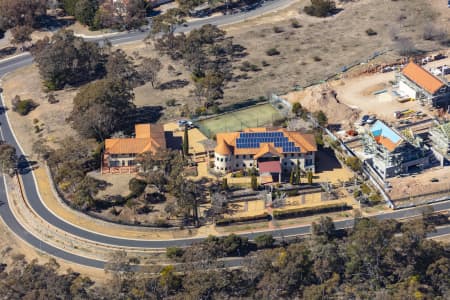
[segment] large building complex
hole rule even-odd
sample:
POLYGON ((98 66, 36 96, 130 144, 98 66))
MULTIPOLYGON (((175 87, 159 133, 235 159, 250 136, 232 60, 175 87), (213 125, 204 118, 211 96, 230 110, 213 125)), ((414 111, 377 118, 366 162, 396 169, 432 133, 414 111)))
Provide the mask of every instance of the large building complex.
POLYGON ((401 72, 397 74, 398 90, 399 94, 421 101, 425 104, 431 105, 435 107, 441 107, 448 110, 450 103, 450 87, 447 82, 435 76, 420 66, 411 61, 401 72))
POLYGON ((378 120, 370 127, 368 131, 364 133, 363 137, 364 153, 369 156, 368 162, 371 164, 382 180, 394 176, 411 172, 413 167, 421 169, 428 166, 429 159, 419 141, 415 140, 413 136, 408 138, 395 130, 389 127, 381 121, 378 120))
POLYGON ((159 124, 135 124, 135 138, 120 138, 106 139, 103 159, 102 172, 121 172, 125 171, 129 172, 133 172, 137 170, 136 165, 136 156, 145 152, 154 152, 160 149, 166 149, 166 140, 163 126, 159 124))
POLYGON ((221 173, 226 173, 238 170, 256 168, 260 174, 269 173, 276 179, 280 181, 283 172, 289 172, 292 168, 298 164, 301 170, 315 172, 315 154, 317 148, 314 135, 280 129, 276 130, 270 130, 263 128, 250 128, 241 132, 219 133, 216 135, 217 145, 215 149, 214 166, 215 171, 221 173))

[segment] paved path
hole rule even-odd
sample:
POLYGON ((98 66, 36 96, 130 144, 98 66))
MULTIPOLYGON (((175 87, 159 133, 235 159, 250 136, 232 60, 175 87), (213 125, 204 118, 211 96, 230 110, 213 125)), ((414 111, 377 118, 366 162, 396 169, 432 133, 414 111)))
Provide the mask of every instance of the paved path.
MULTIPOLYGON (((186 246, 196 241, 200 241, 203 238, 193 238, 162 240, 143 240, 120 238, 104 235, 75 226, 56 216, 45 207, 40 199, 32 172, 21 174, 26 195, 30 205, 44 220, 61 230, 81 238, 108 245, 127 247, 154 248, 165 248, 171 246, 186 246)), ((40 240, 26 231, 23 227, 14 217, 9 206, 3 177, 0 183, 0 216, 6 224, 16 235, 36 248, 56 257, 72 262, 96 268, 104 268, 104 262, 99 260, 91 259, 73 254, 50 245, 40 240)), ((279 1, 268 2, 261 7, 251 12, 225 16, 192 22, 188 27, 180 27, 178 31, 186 31, 210 23, 218 25, 223 25, 241 21, 248 18, 282 7, 292 2, 292 0, 277 0, 279 1)), ((311 226, 299 226, 288 228, 267 230, 244 234, 250 239, 264 232, 270 233, 277 238, 283 238, 308 234, 311 226)), ((7 73, 32 63, 32 57, 26 53, 20 56, 11 58, 0 62, 0 78, 7 73)), ((0 135, 1 139, 16 147, 18 155, 24 155, 14 136, 6 114, 0 113, 0 135)), ((118 44, 140 40, 146 36, 146 32, 130 32, 132 33, 117 34, 109 38, 112 44, 118 44)), ((384 219, 393 218, 397 219, 409 217, 420 214, 420 210, 415 208, 378 215, 377 218, 384 219)), ((436 211, 450 209, 450 200, 432 205, 436 211)), ((353 220, 337 221, 336 228, 346 228, 353 226, 353 220)), ((242 258, 226 260, 226 266, 235 266, 241 264, 242 258)), ((439 229, 434 235, 450 234, 450 227, 439 229)), ((0 106, 4 107, 2 98, 0 106)), ((90 40, 98 41, 98 37, 90 40)))

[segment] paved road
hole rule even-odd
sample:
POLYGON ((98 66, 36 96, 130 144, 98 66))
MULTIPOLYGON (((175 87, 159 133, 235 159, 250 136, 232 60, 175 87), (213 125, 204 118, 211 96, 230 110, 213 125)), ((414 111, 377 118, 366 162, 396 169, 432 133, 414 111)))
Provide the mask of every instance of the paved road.
MULTIPOLYGON (((171 246, 186 246, 202 238, 162 240, 136 240, 106 236, 79 228, 60 219, 50 212, 42 203, 37 192, 32 172, 21 174, 24 185, 25 192, 32 208, 45 220, 60 230, 85 239, 108 245, 143 248, 157 248, 161 249, 171 246)), ((0 215, 9 228, 21 238, 36 248, 51 255, 76 263, 97 268, 104 268, 104 262, 79 256, 54 247, 40 240, 28 233, 14 217, 9 206, 5 189, 5 180, 0 180, 0 215)), ((251 16, 260 14, 288 4, 293 0, 277 0, 279 1, 268 2, 261 7, 251 12, 218 17, 206 20, 193 21, 188 27, 180 27, 178 31, 186 31, 210 23, 218 25, 222 25, 240 21, 251 16)), ((32 63, 32 57, 26 53, 20 56, 4 61, 0 63, 0 78, 7 73, 32 63)), ((24 155, 13 135, 5 113, 0 113, 0 138, 15 146, 19 155, 24 155)), ((310 233, 310 225, 274 230, 268 230, 274 237, 279 238, 297 236, 310 233)), ((120 44, 139 40, 145 37, 148 33, 138 32, 133 32, 114 35, 109 38, 112 44, 120 44)), ((414 209, 396 211, 377 216, 381 219, 393 218, 398 219, 420 214, 420 210, 414 209)), ((441 210, 450 209, 450 201, 433 204, 435 210, 441 210)), ((336 228, 342 228, 351 227, 354 221, 336 221, 336 228)), ((226 262, 227 266, 239 265, 242 259, 231 259, 226 262)), ((450 226, 439 231, 434 235, 450 234, 450 226)), ((262 232, 243 235, 251 239, 262 232)), ((90 40, 99 41, 98 37, 90 40)), ((0 107, 5 107, 2 100, 0 107)))

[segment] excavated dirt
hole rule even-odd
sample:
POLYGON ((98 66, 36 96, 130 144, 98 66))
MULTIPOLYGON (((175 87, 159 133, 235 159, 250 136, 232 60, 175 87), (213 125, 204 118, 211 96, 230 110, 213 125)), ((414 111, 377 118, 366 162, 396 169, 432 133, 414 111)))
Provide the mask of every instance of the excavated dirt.
POLYGON ((334 90, 328 88, 326 84, 308 88, 307 90, 293 92, 283 96, 282 97, 293 103, 298 102, 309 111, 314 112, 321 110, 327 115, 329 124, 342 124, 342 128, 350 128, 352 124, 356 121, 359 115, 359 109, 352 108, 341 102, 336 98, 336 94, 334 90))

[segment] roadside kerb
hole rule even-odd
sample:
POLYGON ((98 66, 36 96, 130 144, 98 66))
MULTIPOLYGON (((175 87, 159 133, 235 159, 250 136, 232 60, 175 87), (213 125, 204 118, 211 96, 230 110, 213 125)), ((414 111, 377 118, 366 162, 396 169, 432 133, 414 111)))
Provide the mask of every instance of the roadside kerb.
POLYGON ((122 247, 104 244, 87 240, 59 230, 52 225, 42 220, 27 203, 26 199, 22 194, 19 183, 13 183, 11 179, 7 187, 17 186, 19 188, 13 189, 10 188, 10 193, 16 195, 15 199, 11 199, 10 206, 15 216, 22 221, 22 225, 35 234, 38 234, 40 238, 44 237, 44 241, 58 248, 62 248, 55 245, 55 241, 61 242, 64 250, 80 251, 80 249, 85 249, 94 254, 97 256, 91 257, 82 252, 80 255, 91 258, 99 259, 99 258, 107 260, 113 252, 123 250, 127 252, 139 255, 146 255, 158 253, 164 253, 165 249, 136 248, 132 247, 122 247), (19 214, 24 218, 18 218, 19 214), (58 239, 54 239, 55 235, 58 239), (80 247, 81 244, 85 247, 80 247))

